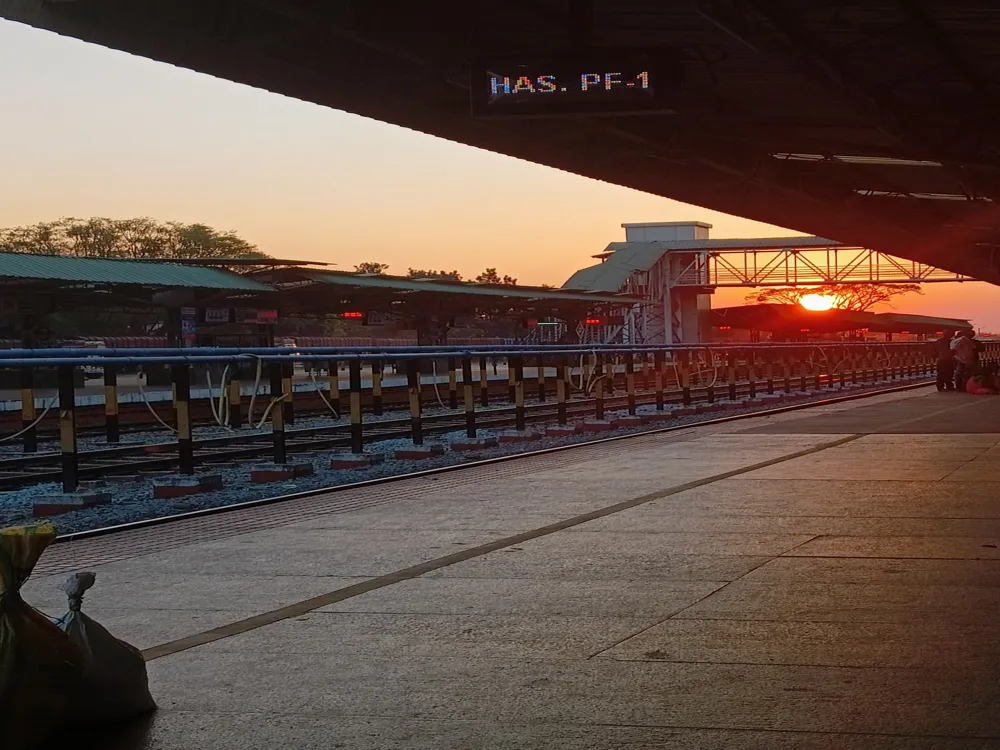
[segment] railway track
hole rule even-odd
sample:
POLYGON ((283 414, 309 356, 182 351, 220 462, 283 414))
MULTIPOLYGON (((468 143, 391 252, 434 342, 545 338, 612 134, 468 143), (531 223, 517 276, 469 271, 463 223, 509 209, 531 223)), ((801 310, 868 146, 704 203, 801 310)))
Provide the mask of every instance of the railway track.
MULTIPOLYGON (((175 469, 179 460, 176 442, 109 446, 78 452, 78 475, 81 480, 96 480, 105 477, 148 474, 175 469)), ((269 456, 273 450, 271 432, 203 438, 194 441, 194 464, 207 468, 235 461, 269 456)), ((60 481, 62 476, 61 453, 45 452, 0 459, 0 488, 10 489, 37 484, 60 481)), ((286 451, 290 455, 350 447, 350 424, 329 425, 285 430, 286 451)), ((412 437, 410 416, 366 422, 364 429, 365 444, 412 437)), ((481 410, 476 411, 476 429, 488 430, 515 426, 518 411, 512 405, 481 410)), ((423 433, 427 435, 442 434, 466 429, 464 411, 422 416, 423 433)), ((525 405, 523 418, 527 424, 555 423, 559 413, 556 401, 525 405)), ((567 417, 572 420, 596 415, 596 398, 570 400, 565 405, 567 417)), ((691 388, 692 403, 705 404, 728 389, 723 386, 710 395, 708 387, 691 388)), ((627 395, 610 395, 603 399, 604 409, 610 413, 628 407, 627 395)), ((635 395, 636 406, 656 404, 656 393, 640 392, 635 395)), ((681 391, 666 391, 663 403, 673 405, 682 403, 681 391)), ((750 382, 736 383, 737 396, 747 396, 751 389, 750 382)), ((819 383, 820 389, 813 383, 812 393, 827 391, 822 378, 819 383)), ((755 387, 758 394, 763 392, 762 384, 758 382, 755 387)), ((801 388, 792 392, 804 393, 801 388)))

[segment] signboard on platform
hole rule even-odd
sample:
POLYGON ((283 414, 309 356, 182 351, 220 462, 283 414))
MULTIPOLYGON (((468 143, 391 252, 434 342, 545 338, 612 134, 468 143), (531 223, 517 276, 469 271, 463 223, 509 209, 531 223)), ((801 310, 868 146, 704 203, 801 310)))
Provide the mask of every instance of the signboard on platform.
POLYGON ((204 315, 205 324, 225 324, 230 322, 230 308, 205 308, 204 315))

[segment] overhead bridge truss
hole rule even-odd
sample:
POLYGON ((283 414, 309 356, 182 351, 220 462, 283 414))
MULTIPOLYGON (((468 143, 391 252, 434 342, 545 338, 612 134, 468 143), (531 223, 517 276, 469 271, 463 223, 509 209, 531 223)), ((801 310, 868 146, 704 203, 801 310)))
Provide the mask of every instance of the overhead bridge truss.
POLYGON ((732 287, 775 287, 838 284, 904 284, 977 281, 978 279, 916 262, 905 260, 866 248, 837 246, 826 248, 804 250, 800 249, 763 250, 743 249, 699 251, 685 254, 685 262, 671 275, 670 286, 711 288, 732 287))

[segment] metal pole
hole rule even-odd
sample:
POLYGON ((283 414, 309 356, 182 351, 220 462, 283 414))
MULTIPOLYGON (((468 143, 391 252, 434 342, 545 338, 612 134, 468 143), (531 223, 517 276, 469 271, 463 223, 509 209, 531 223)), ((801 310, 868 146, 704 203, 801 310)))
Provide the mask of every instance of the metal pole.
POLYGON ((293 425, 295 421, 293 380, 294 368, 294 364, 290 362, 282 363, 282 395, 287 396, 280 406, 284 412, 284 420, 287 425, 293 425))
POLYGON ((508 376, 508 399, 510 403, 515 403, 517 395, 517 380, 513 363, 514 357, 509 357, 507 360, 508 376))
POLYGON ((336 413, 336 418, 339 418, 342 412, 341 405, 339 379, 339 366, 337 360, 332 359, 328 361, 328 398, 330 405, 336 413))
POLYGON ((633 353, 629 352, 625 354, 626 389, 628 413, 634 416, 636 412, 635 372, 634 363, 634 357, 633 353))
POLYGON ((595 418, 598 420, 604 420, 604 393, 605 389, 603 381, 604 376, 603 355, 597 354, 595 357, 594 371, 595 385, 594 395, 595 399, 595 418))
POLYGON ((57 377, 59 404, 59 424, 62 471, 63 493, 75 493, 78 487, 78 463, 75 415, 75 398, 74 367, 65 365, 57 368, 57 377))
POLYGON ((23 443, 23 453, 36 453, 38 448, 37 433, 37 427, 33 424, 37 418, 35 403, 34 369, 30 367, 21 368, 21 392, 23 443))
POLYGON ((447 359, 448 374, 449 408, 453 410, 458 410, 457 372, 457 363, 455 358, 452 357, 447 359))
POLYGON ((115 365, 104 365, 105 417, 106 439, 108 443, 117 444, 120 440, 120 431, 117 384, 117 369, 115 365))
POLYGON ((663 411, 665 407, 664 400, 664 381, 665 353, 661 351, 654 352, 654 368, 656 409, 658 411, 663 411))
POLYGON ((483 407, 487 407, 489 403, 488 362, 486 357, 480 357, 479 362, 480 399, 480 403, 483 407))
POLYGON ((352 453, 357 454, 363 453, 363 421, 361 399, 361 368, 362 362, 358 360, 352 360, 349 365, 350 411, 350 425, 351 447, 352 453))
POLYGON ((524 385, 523 358, 519 356, 513 358, 513 364, 515 395, 515 428, 519 431, 524 431, 526 428, 526 421, 524 395, 524 385))
POLYGON ((421 387, 419 361, 417 359, 407 360, 407 379, 412 439, 413 444, 417 446, 423 445, 422 421, 421 416, 421 387))
POLYGON ((240 429, 243 425, 243 418, 241 408, 241 385, 238 378, 233 378, 229 383, 228 390, 229 426, 233 429, 240 429))
MULTIPOLYGON (((285 432, 284 411, 281 403, 276 403, 271 407, 272 427, 272 439, 274 462, 278 464, 285 464, 287 460, 287 449, 285 432)), ((283 369, 281 363, 276 362, 269 365, 270 391, 272 399, 283 399, 283 369)))
POLYGON ((463 380, 463 393, 467 436, 470 440, 476 438, 477 433, 475 411, 475 402, 472 372, 472 361, 470 357, 464 357, 461 364, 463 380))
POLYGON ((194 475, 194 461, 193 442, 190 415, 190 370, 188 365, 180 364, 172 366, 172 377, 175 394, 175 411, 177 426, 177 436, 179 463, 179 470, 182 475, 194 475))
POLYGON ((384 411, 382 390, 383 386, 382 382, 383 378, 383 364, 381 360, 373 360, 371 364, 372 380, 372 405, 373 413, 378 416, 382 415, 384 411))
POLYGON ((559 425, 567 425, 567 399, 569 372, 568 361, 566 356, 559 356, 557 360, 557 381, 556 385, 557 393, 557 416, 559 425))

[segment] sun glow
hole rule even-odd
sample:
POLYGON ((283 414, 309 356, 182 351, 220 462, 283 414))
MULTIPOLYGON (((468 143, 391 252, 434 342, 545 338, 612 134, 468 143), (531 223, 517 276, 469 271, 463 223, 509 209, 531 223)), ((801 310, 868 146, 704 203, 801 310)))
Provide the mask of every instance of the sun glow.
POLYGON ((826 311, 832 309, 835 305, 836 299, 831 296, 819 294, 808 294, 802 296, 799 301, 799 304, 806 309, 812 311, 826 311))

